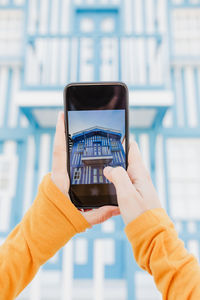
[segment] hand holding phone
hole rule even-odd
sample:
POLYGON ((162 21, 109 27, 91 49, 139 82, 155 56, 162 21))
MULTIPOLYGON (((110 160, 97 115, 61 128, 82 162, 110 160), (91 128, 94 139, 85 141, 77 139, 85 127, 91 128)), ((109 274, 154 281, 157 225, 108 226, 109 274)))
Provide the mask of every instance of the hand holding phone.
POLYGON ((144 164, 138 147, 136 141, 131 142, 128 155, 128 167, 127 172, 122 168, 114 168, 106 167, 104 170, 104 175, 115 185, 117 193, 117 197, 120 210, 123 219, 125 224, 126 225, 143 213, 148 210, 156 208, 161 208, 161 204, 156 191, 153 185, 149 172, 146 168, 144 164))
MULTIPOLYGON (((64 117, 64 113, 60 111, 58 118, 56 129, 56 134, 55 134, 53 154, 52 169, 51 176, 52 180, 62 193, 69 197, 69 188, 70 184, 66 166, 67 164, 66 145, 65 134, 64 117)), ((93 225, 101 223, 111 217, 120 213, 118 207, 110 206, 104 206, 106 207, 101 207, 97 209, 86 212, 81 212, 90 225, 93 225)))
POLYGON ((116 191, 114 185, 103 175, 103 169, 107 166, 127 168, 128 130, 128 90, 124 83, 116 82, 108 82, 104 83, 79 83, 69 84, 64 91, 64 107, 66 134, 67 150, 69 159, 67 163, 67 167, 70 179, 69 196, 76 207, 87 209, 99 207, 106 205, 112 205, 117 206, 116 191))

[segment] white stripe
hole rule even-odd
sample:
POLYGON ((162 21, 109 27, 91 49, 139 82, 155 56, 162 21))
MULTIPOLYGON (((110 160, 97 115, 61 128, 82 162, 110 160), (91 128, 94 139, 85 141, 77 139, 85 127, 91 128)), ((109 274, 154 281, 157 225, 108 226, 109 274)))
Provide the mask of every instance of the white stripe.
POLYGON ((144 40, 143 38, 139 38, 137 41, 137 50, 139 55, 138 56, 139 73, 138 76, 139 80, 139 84, 145 84, 146 80, 146 63, 148 63, 144 60, 145 56, 145 50, 146 44, 145 46, 144 40))
POLYGON ((39 16, 39 33, 43 34, 47 33, 47 29, 48 13, 48 0, 43 0, 41 1, 40 2, 40 12, 38 12, 39 16))
POLYGON ((5 232, 9 230, 10 217, 11 207, 11 197, 4 197, 0 196, 0 232, 5 232))
POLYGON ((157 0, 158 10, 157 8, 158 14, 157 12, 158 24, 158 29, 161 33, 165 33, 167 29, 167 20, 166 22, 167 13, 166 13, 168 8, 167 7, 167 1, 165 0, 159 0, 158 2, 157 0))
POLYGON ((149 149, 150 151, 149 146, 149 138, 148 134, 141 134, 139 138, 141 148, 139 149, 141 149, 141 153, 145 164, 148 170, 150 170, 150 164, 149 149))
POLYGON ((30 285, 29 300, 41 300, 41 283, 42 271, 43 273, 42 269, 39 269, 39 271, 33 280, 30 285))
POLYGON ((16 191, 17 172, 18 168, 18 157, 16 156, 17 144, 12 141, 8 141, 4 143, 3 148, 3 154, 4 154, 9 158, 9 162, 13 165, 11 165, 12 169, 10 172, 9 177, 9 181, 10 181, 8 194, 6 196, 0 197, 0 231, 5 231, 9 229, 10 216, 12 203, 12 197, 15 195, 16 191))
POLYGON ((50 31, 52 34, 56 34, 58 31, 58 19, 59 21, 58 17, 60 17, 59 14, 59 1, 52 1, 51 14, 51 20, 50 31))
POLYGON ((28 30, 29 34, 34 34, 36 30, 37 15, 37 11, 36 0, 30 0, 29 3, 29 13, 28 26, 28 30))
POLYGON ((91 166, 89 166, 89 179, 88 184, 92 183, 91 182, 91 166))
POLYGON ((27 128, 29 125, 28 119, 23 115, 21 115, 20 118, 20 126, 24 128, 27 128))
POLYGON ((103 240, 97 239, 94 242, 94 280, 93 299, 96 300, 103 300, 104 298, 104 255, 104 247, 103 240))
POLYGON ((130 34, 132 30, 132 24, 131 20, 132 16, 131 5, 131 0, 125 0, 124 3, 124 20, 125 18, 124 26, 124 30, 126 34, 130 34))
POLYGON ((49 82, 50 71, 50 67, 51 61, 49 63, 50 55, 51 54, 49 54, 51 50, 50 49, 49 39, 41 39, 38 41, 37 48, 37 53, 39 53, 39 61, 42 66, 43 66, 43 70, 41 76, 40 74, 41 78, 42 84, 47 85, 49 82))
POLYGON ((65 247, 64 246, 63 257, 62 273, 61 290, 61 300, 67 300, 65 299, 72 300, 73 284, 73 250, 74 246, 73 241, 69 241, 65 247))
POLYGON ((135 32, 137 33, 141 33, 143 29, 143 25, 142 23, 143 19, 142 10, 142 2, 141 0, 139 0, 134 1, 134 3, 133 16, 135 19, 135 32))
POLYGON ((8 68, 6 67, 1 67, 0 70, 0 127, 2 127, 4 120, 5 115, 6 97, 6 93, 8 82, 8 68))
MULTIPOLYGON (((149 73, 150 81, 151 84, 159 84, 160 79, 158 75, 158 68, 157 64, 158 60, 158 49, 156 49, 156 43, 155 39, 151 39, 153 38, 149 39, 147 43, 148 51, 148 63, 150 67, 149 73)), ((160 50, 161 46, 160 46, 159 51, 160 53, 160 50)))
MULTIPOLYGON (((26 77, 26 83, 32 85, 37 84, 39 81, 40 75, 40 71, 39 69, 37 55, 36 56, 37 51, 36 49, 36 54, 35 52, 32 47, 33 46, 29 46, 28 49, 26 65, 27 66, 26 77)), ((37 46, 37 44, 35 45, 37 46)), ((37 47, 35 48, 37 49, 37 47)))
POLYGON ((197 257, 199 263, 200 259, 199 254, 199 245, 197 240, 191 240, 189 241, 188 242, 188 251, 194 255, 196 257, 197 257))
POLYGON ((23 215, 27 211, 30 206, 33 199, 32 198, 32 193, 33 183, 34 173, 35 155, 35 145, 33 137, 30 136, 28 139, 27 154, 26 170, 25 183, 24 181, 25 187, 24 191, 23 210, 23 215))
POLYGON ((78 51, 77 46, 77 39, 75 38, 74 37, 71 41, 70 49, 71 53, 71 68, 70 81, 76 81, 77 75, 77 53, 78 55, 77 49, 78 51))
POLYGON ((51 39, 53 40, 49 41, 51 49, 51 53, 50 70, 50 83, 51 85, 55 85, 57 83, 58 75, 58 59, 60 58, 58 44, 58 39, 51 39))
POLYGON ((134 45, 134 41, 136 41, 132 38, 130 38, 129 41, 130 54, 129 59, 130 77, 129 75, 130 79, 130 84, 134 84, 135 80, 135 72, 137 71, 136 68, 135 59, 136 59, 135 55, 136 57, 136 52, 134 48, 135 48, 134 45))
POLYGON ((62 0, 61 17, 61 33, 66 33, 70 31, 70 12, 71 8, 70 4, 70 0, 62 0))
POLYGON ((15 102, 14 99, 13 95, 15 95, 19 89, 20 85, 20 69, 18 68, 13 70, 12 83, 12 87, 10 103, 10 109, 8 119, 8 126, 11 127, 16 127, 17 124, 18 110, 19 112, 18 107, 15 102))
POLYGON ((183 125, 184 127, 184 114, 183 110, 184 106, 183 101, 183 89, 181 81, 181 70, 177 68, 175 70, 175 80, 176 98, 176 104, 177 110, 176 108, 177 113, 177 117, 178 125, 182 127, 183 125))
POLYGON ((76 264, 83 265, 87 264, 88 260, 88 242, 86 238, 79 238, 75 240, 75 259, 74 259, 76 264))
POLYGON ((62 39, 60 43, 61 51, 60 60, 59 58, 60 72, 60 84, 66 84, 67 82, 68 77, 69 73, 68 65, 69 55, 69 39, 62 39))
POLYGON ((164 169, 163 150, 163 139, 161 135, 160 134, 157 138, 156 149, 156 179, 157 187, 159 198, 163 207, 165 207, 166 203, 165 194, 165 186, 164 169))
POLYGON ((126 42, 125 38, 121 38, 120 41, 120 46, 121 58, 120 56, 121 62, 121 74, 122 80, 126 82, 126 72, 125 65, 126 61, 125 56, 126 58, 125 53, 126 48, 125 45, 125 40, 126 42))
POLYGON ((113 80, 118 80, 119 76, 119 56, 118 47, 119 39, 115 38, 114 40, 113 38, 113 44, 114 54, 112 66, 112 76, 113 80))
POLYGON ((17 149, 17 145, 15 141, 14 141, 9 140, 5 142, 3 148, 3 152, 7 155, 12 154, 10 155, 16 154, 17 149))
POLYGON ((40 146, 40 150, 39 167, 39 182, 41 182, 42 178, 49 170, 49 156, 50 150, 49 152, 50 146, 50 135, 46 134, 43 134, 41 138, 40 146))
POLYGON ((186 94, 187 104, 186 108, 188 115, 188 120, 189 126, 194 127, 196 127, 198 122, 197 117, 197 110, 195 98, 195 94, 194 77, 194 73, 193 68, 189 67, 188 66, 185 70, 185 82, 186 94))
POLYGON ((153 14, 156 12, 154 11, 153 10, 153 2, 156 0, 148 0, 146 1, 145 2, 145 12, 146 26, 145 30, 149 33, 153 33, 154 31, 154 23, 155 19, 154 21, 153 14))
POLYGON ((14 3, 17 5, 23 5, 25 2, 25 0, 14 0, 14 3))

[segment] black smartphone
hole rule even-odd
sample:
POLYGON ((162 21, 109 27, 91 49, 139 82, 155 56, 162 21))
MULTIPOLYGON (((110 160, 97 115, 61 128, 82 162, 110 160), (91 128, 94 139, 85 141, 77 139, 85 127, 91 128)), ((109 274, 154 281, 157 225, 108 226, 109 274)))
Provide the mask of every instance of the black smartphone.
POLYGON ((91 208, 95 208, 106 205, 112 205, 117 206, 116 190, 113 184, 109 182, 103 174, 104 167, 109 166, 115 167, 120 166, 126 169, 128 164, 127 158, 129 141, 128 102, 128 88, 123 82, 93 82, 91 83, 72 83, 66 86, 64 90, 64 107, 66 138, 68 159, 67 162, 67 168, 70 180, 70 188, 69 193, 71 200, 76 207, 86 209, 91 208))

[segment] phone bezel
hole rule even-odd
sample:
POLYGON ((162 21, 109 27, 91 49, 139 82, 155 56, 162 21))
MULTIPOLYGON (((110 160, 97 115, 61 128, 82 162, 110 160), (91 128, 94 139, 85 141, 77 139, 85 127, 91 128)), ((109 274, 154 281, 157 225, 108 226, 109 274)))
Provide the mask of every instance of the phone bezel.
MULTIPOLYGON (((126 138, 125 140, 126 166, 126 170, 128 166, 128 160, 129 138, 129 95, 128 88, 126 84, 122 82, 115 82, 110 81, 110 82, 81 82, 70 83, 66 86, 65 86, 63 94, 64 100, 64 115, 65 129, 66 145, 67 153, 67 157, 70 157, 68 139, 69 128, 68 127, 68 117, 67 100, 68 102, 67 95, 68 90, 70 87, 79 86, 104 86, 111 85, 122 86, 125 90, 125 134, 126 138)), ((80 206, 75 203, 72 201, 74 205, 78 208, 86 209, 97 208, 106 205, 110 205, 117 206, 117 201, 116 192, 113 184, 110 184, 113 186, 114 190, 114 194, 107 194, 115 200, 116 204, 111 203, 99 205, 90 205, 80 206)), ((67 160, 67 170, 70 182, 69 192, 69 196, 71 193, 71 181, 70 166, 70 162, 68 158, 67 160)), ((88 184, 88 191, 92 189, 94 185, 99 188, 99 186, 103 187, 104 185, 107 186, 107 184, 88 184)), ((78 185, 80 191, 80 189, 82 185, 80 184, 76 184, 78 185)), ((92 197, 89 193, 88 195, 84 197, 92 197)), ((83 200, 83 195, 82 198, 83 200)))

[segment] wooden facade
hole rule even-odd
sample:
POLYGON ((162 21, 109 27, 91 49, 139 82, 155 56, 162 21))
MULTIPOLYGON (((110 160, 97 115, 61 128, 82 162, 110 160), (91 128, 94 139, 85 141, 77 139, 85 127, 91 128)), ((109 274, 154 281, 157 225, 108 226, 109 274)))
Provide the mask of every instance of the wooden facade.
POLYGON ((110 183, 103 174, 103 168, 108 165, 115 167, 116 166, 121 166, 125 168, 125 153, 122 144, 121 139, 122 135, 119 131, 115 131, 110 129, 99 127, 95 127, 93 128, 89 128, 83 131, 73 134, 72 137, 73 144, 71 153, 70 157, 71 175, 71 184, 81 184, 110 183))

